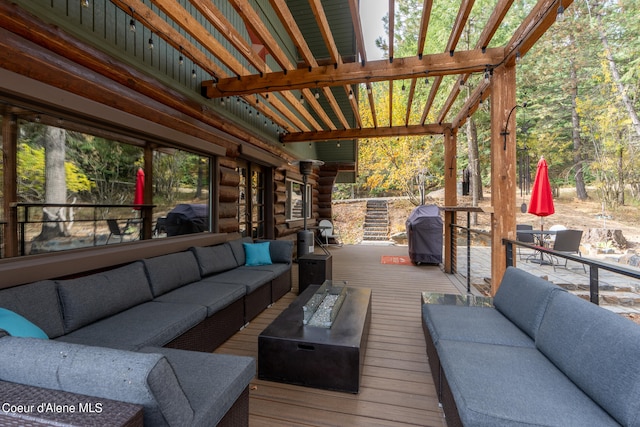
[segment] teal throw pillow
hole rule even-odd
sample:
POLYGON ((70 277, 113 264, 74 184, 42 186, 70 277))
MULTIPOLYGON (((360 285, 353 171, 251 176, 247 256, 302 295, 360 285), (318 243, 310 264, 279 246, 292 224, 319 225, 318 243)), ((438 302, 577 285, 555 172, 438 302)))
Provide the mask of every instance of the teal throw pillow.
POLYGON ((18 314, 4 308, 0 308, 0 329, 4 330, 12 336, 17 337, 30 337, 35 338, 48 339, 48 337, 44 331, 37 326, 18 314))
POLYGON ((262 243, 243 243, 246 259, 245 265, 248 266, 271 265, 272 263, 270 252, 270 242, 264 242, 262 243))

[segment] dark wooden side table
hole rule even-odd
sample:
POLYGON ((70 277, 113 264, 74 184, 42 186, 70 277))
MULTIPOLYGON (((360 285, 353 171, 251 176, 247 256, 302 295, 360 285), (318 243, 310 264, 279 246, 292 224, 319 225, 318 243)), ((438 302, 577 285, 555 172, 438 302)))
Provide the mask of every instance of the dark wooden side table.
POLYGON ((7 382, 0 381, 0 423, 0 427, 11 426, 62 426, 85 427, 143 427, 143 406, 89 396, 7 382))
POLYGON ((322 285, 327 280, 332 280, 332 255, 322 254, 308 254, 298 258, 298 266, 299 280, 298 284, 299 288, 298 294, 300 294, 310 285, 322 285))

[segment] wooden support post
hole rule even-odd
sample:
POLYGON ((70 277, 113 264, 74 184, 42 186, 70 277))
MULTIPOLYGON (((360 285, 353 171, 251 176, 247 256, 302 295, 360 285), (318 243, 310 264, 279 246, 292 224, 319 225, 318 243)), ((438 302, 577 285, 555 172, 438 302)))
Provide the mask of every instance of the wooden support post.
POLYGON ((3 176, 3 192, 4 196, 3 201, 4 218, 7 223, 4 227, 4 256, 7 257, 19 256, 17 210, 14 204, 17 202, 17 126, 17 117, 13 114, 7 114, 3 116, 2 124, 3 176))
POLYGON ((491 294, 495 296, 506 268, 506 250, 502 242, 503 238, 515 238, 516 220, 516 128, 515 111, 509 116, 510 112, 516 105, 516 80, 515 65, 504 65, 495 69, 492 80, 491 113, 491 201, 493 209, 491 224, 492 255, 491 260, 491 294))
MULTIPOLYGON (((450 128, 444 131, 445 161, 446 168, 445 173, 444 202, 445 206, 457 206, 457 134, 450 128)), ((456 211, 445 211, 444 218, 444 272, 451 274, 455 273, 455 256, 457 248, 456 242, 452 235, 452 224, 456 224, 457 215, 456 211)))

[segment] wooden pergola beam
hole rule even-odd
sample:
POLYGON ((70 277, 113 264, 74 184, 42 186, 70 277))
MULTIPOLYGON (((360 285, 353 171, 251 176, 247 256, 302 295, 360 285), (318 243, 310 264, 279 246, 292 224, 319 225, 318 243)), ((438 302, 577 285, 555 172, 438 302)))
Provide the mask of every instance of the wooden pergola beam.
POLYGON ((264 74, 222 79, 216 81, 203 81, 203 87, 206 91, 206 96, 210 98, 277 91, 299 89, 307 87, 323 87, 415 78, 419 76, 440 76, 458 74, 462 71, 479 72, 503 62, 504 48, 490 48, 484 52, 480 50, 460 51, 452 55, 448 53, 436 54, 417 57, 396 58, 392 62, 387 60, 379 60, 366 63, 345 63, 341 65, 320 66, 309 69, 301 69, 264 74))
POLYGON ((446 128, 451 124, 431 124, 423 126, 418 125, 410 126, 381 127, 375 128, 350 129, 333 131, 306 132, 287 134, 281 136, 280 141, 284 143, 292 143, 322 141, 351 140, 349 139, 368 138, 397 137, 424 135, 439 135, 444 133, 446 128))

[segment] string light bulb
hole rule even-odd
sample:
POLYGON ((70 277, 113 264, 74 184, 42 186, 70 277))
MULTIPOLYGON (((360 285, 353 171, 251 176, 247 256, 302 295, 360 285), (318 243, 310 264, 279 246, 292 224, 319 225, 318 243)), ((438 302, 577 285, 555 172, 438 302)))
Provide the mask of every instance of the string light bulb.
POLYGON ((184 59, 182 55, 181 56, 180 54, 179 59, 178 61, 180 66, 182 66, 184 63, 184 59))
POLYGON ((130 32, 135 33, 136 31, 136 23, 135 19, 131 18, 129 22, 129 28, 130 32))
POLYGON ((303 96, 301 93, 300 98, 300 103, 303 104, 305 103, 305 101, 303 96))
POLYGON ((351 101, 353 99, 354 95, 353 96, 353 91, 351 90, 350 89, 348 97, 351 101))
POLYGON ((88 8, 89 6, 89 1, 87 0, 82 0, 81 2, 81 6, 85 8, 88 8))
POLYGON ((196 74, 195 68, 194 70, 193 68, 192 73, 191 75, 192 79, 196 79, 197 75, 196 74))
POLYGON ((152 37, 150 37, 148 41, 148 48, 149 50, 153 50, 154 49, 154 45, 152 37))
POLYGON ((490 74, 488 69, 486 69, 484 75, 484 82, 488 84, 490 81, 490 74))
POLYGON ((522 58, 521 59, 521 55, 519 51, 516 52, 516 56, 515 60, 516 64, 519 64, 520 63, 522 58))
POLYGON ((320 98, 320 94, 317 88, 314 95, 315 97, 315 99, 319 99, 320 98))

